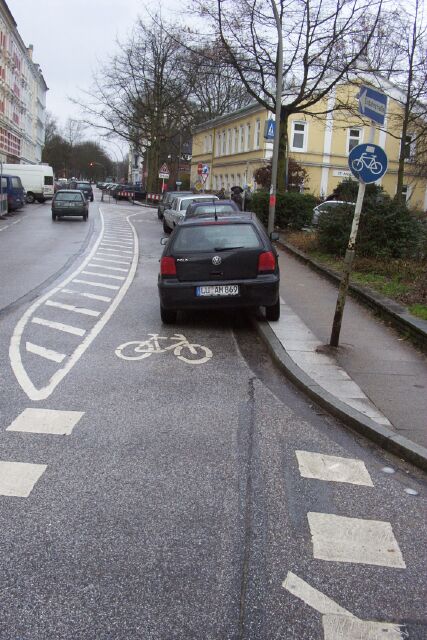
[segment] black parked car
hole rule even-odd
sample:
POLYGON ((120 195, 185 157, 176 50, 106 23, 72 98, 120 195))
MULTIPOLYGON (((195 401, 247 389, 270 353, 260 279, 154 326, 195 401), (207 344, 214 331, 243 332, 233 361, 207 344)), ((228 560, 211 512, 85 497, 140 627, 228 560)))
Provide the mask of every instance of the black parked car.
POLYGON ((165 237, 162 242, 167 242, 160 263, 160 272, 158 280, 161 319, 165 323, 175 323, 178 310, 189 309, 209 309, 265 306, 267 320, 278 320, 280 316, 279 283, 280 279, 277 254, 264 228, 253 214, 236 213, 231 215, 205 215, 184 220, 181 224, 176 226, 168 242, 165 237))
POLYGON ((85 221, 88 219, 88 211, 89 207, 88 202, 83 193, 79 190, 70 190, 58 190, 55 194, 52 200, 52 220, 55 220, 60 217, 65 216, 82 216, 85 221))
POLYGON ((92 186, 90 182, 84 181, 71 181, 69 184, 69 189, 75 189, 79 190, 83 192, 87 200, 89 200, 93 202, 94 198, 92 186))

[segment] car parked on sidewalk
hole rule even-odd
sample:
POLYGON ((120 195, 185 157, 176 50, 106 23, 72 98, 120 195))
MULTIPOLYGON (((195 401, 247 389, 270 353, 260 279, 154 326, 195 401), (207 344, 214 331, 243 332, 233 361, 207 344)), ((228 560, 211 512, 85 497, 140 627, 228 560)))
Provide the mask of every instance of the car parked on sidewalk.
POLYGON ((280 316, 279 282, 280 278, 277 253, 271 241, 277 239, 275 233, 269 238, 264 228, 253 213, 236 213, 231 215, 206 215, 185 220, 176 227, 169 240, 165 237, 162 242, 167 243, 161 258, 158 285, 160 300, 160 313, 162 321, 167 324, 174 323, 180 310, 190 309, 255 308, 259 306, 265 307, 267 320, 278 320, 280 316))
POLYGON ((89 206, 88 201, 81 190, 73 189, 69 189, 65 190, 58 190, 55 194, 52 201, 52 220, 54 221, 63 216, 82 216, 83 220, 87 221, 88 217, 88 212, 89 206))
POLYGON ((24 207, 25 203, 25 191, 19 176, 4 174, 2 174, 1 183, 1 192, 4 198, 5 194, 8 205, 8 211, 11 212, 24 207))
POLYGON ((158 214, 158 219, 163 220, 164 210, 168 208, 172 201, 174 197, 179 196, 191 195, 194 193, 191 191, 169 191, 163 193, 161 201, 159 203, 157 212, 158 214))
POLYGON ((90 182, 86 181, 71 181, 69 184, 69 189, 75 189, 79 190, 83 192, 87 200, 89 200, 93 202, 94 198, 94 196, 92 186, 90 182))
POLYGON ((173 198, 169 208, 164 210, 163 221, 163 229, 166 233, 170 233, 185 217, 187 207, 194 202, 211 202, 220 200, 216 195, 204 195, 192 194, 190 195, 180 195, 173 198))

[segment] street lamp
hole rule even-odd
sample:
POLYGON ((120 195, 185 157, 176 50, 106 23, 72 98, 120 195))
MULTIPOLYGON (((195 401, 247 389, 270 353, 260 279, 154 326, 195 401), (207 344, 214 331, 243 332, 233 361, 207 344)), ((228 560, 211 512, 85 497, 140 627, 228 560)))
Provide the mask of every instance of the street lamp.
POLYGON ((277 181, 279 144, 280 136, 280 126, 282 99, 283 67, 283 40, 281 19, 278 13, 275 0, 271 0, 272 7, 276 23, 278 38, 278 42, 276 66, 277 69, 276 90, 275 130, 272 163, 271 182, 269 206, 268 229, 269 234, 274 231, 274 226, 276 203, 277 181))

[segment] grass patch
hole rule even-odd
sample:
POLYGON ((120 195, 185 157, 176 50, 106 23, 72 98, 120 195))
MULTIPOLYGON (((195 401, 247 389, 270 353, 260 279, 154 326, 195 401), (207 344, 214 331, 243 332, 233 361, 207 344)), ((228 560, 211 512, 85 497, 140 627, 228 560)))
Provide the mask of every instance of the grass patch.
POLYGON ((408 307, 410 312, 411 313, 416 316, 422 319, 427 321, 427 305, 421 304, 413 304, 408 307))

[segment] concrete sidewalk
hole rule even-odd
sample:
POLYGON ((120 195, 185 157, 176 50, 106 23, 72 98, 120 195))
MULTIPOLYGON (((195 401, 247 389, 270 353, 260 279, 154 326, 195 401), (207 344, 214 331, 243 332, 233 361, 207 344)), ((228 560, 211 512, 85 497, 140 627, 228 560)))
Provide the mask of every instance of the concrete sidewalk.
POLYGON ((322 345, 328 345, 337 296, 337 286, 299 261, 290 254, 278 248, 281 272, 282 315, 280 320, 269 324, 277 339, 294 365, 303 372, 306 386, 324 390, 328 396, 335 397, 340 407, 347 407, 352 416, 358 414, 378 425, 379 432, 383 431, 401 436, 422 447, 427 447, 427 359, 396 332, 349 296, 346 303, 340 341, 340 347, 337 352, 322 349, 322 345))

